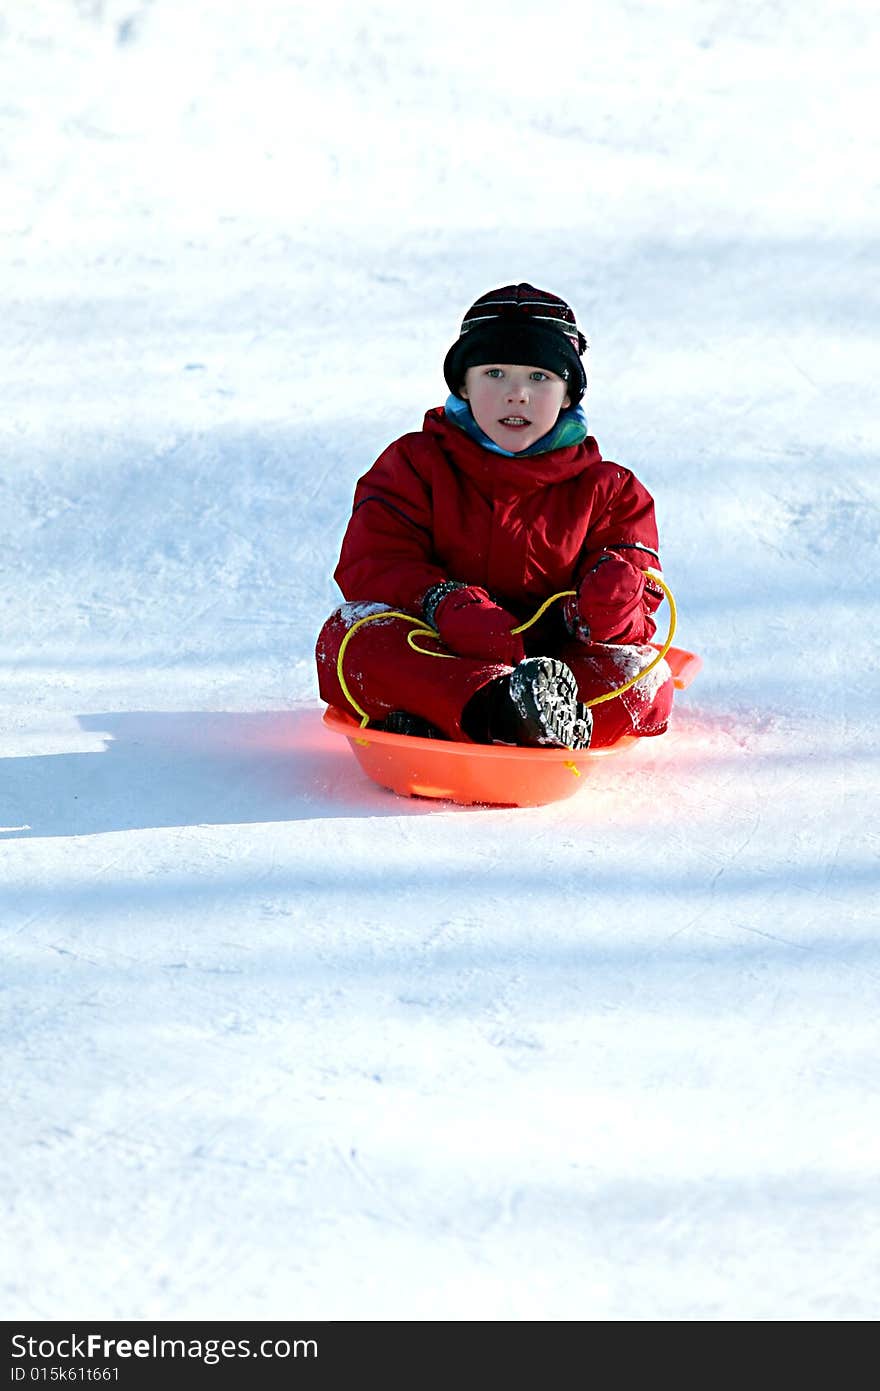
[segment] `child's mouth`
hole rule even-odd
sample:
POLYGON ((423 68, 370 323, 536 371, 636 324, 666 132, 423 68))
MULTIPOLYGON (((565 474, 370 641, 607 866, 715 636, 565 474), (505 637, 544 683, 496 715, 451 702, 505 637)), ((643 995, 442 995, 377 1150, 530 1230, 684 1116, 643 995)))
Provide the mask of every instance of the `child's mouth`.
POLYGON ((516 429, 526 428, 531 422, 523 416, 508 416, 500 419, 499 423, 507 428, 516 429))

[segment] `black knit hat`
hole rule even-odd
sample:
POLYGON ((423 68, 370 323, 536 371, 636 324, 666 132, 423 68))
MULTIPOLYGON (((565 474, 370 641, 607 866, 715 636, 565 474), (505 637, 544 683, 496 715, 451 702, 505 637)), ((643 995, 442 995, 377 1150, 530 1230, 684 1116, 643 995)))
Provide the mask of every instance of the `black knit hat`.
POLYGON ((561 298, 524 283, 500 288, 481 296, 468 311, 462 324, 460 337, 447 353, 444 363, 445 380, 453 394, 458 395, 466 372, 470 367, 492 362, 518 364, 545 368, 566 380, 572 406, 580 401, 586 389, 586 375, 581 358, 587 347, 587 340, 578 328, 573 310, 561 298))

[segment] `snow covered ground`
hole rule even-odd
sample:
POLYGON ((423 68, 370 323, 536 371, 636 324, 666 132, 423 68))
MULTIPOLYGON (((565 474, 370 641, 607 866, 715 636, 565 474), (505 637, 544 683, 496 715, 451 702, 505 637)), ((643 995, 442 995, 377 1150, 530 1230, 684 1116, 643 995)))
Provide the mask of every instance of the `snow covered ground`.
POLYGON ((2 681, 0 1299, 4 1317, 704 1320, 874 1320, 880 1313, 880 1064, 878 1058, 877 449, 875 48, 868 0, 698 0, 426 5, 348 0, 9 0, 0 8, 2 681), (486 810, 399 800, 364 780, 345 745, 322 730, 311 649, 336 593, 331 576, 355 481, 383 446, 445 397, 440 364, 467 304, 491 286, 525 278, 571 299, 592 341, 587 412, 603 453, 632 467, 656 495, 666 574, 680 603, 679 641, 706 661, 668 736, 601 764, 575 799, 538 810, 486 810))

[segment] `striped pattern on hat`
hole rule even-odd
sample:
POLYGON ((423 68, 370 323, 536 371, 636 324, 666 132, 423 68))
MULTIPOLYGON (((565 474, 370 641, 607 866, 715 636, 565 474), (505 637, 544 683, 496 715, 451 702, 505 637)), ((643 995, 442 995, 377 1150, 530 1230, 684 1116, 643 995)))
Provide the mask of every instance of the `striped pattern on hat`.
POLYGON ((482 326, 494 319, 504 316, 522 315, 535 322, 564 333, 578 354, 582 354, 587 345, 584 335, 579 330, 574 313, 568 304, 560 298, 526 283, 499 288, 481 296, 467 312, 461 326, 462 335, 482 326))

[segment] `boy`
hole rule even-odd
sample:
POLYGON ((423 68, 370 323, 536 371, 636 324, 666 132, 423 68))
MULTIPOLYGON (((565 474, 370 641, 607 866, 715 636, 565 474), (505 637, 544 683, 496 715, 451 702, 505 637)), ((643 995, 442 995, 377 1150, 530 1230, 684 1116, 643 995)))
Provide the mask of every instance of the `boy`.
POLYGON ((556 296, 521 283, 487 293, 470 308, 443 365, 450 393, 445 406, 428 411, 422 429, 393 442, 358 483, 335 577, 347 601, 323 626, 316 650, 321 698, 344 711, 355 706, 387 730, 459 740, 570 748, 603 747, 626 735, 657 735, 665 730, 672 704, 672 678, 665 661, 621 695, 588 709, 585 702, 620 687, 657 655, 647 644, 655 630, 652 614, 664 595, 645 570, 660 570, 653 499, 632 473, 601 457, 580 405, 587 383, 582 358, 588 345, 569 306, 556 296), (574 590, 551 605, 539 620, 519 631, 547 599, 574 590))

